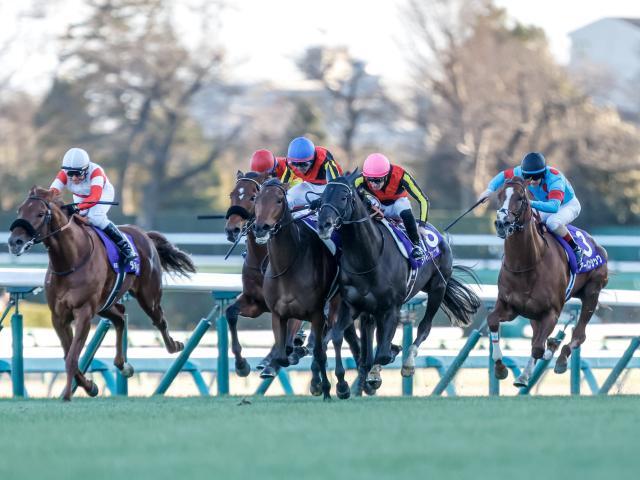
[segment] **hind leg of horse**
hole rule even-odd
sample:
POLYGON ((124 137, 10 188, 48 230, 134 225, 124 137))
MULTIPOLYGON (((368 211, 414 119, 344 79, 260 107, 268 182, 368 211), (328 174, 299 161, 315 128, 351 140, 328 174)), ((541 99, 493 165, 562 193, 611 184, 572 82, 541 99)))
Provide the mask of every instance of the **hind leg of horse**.
POLYGON ((498 299, 494 308, 487 317, 487 321, 492 349, 492 358, 494 362, 495 370, 495 377, 502 380, 506 378, 508 374, 508 370, 502 361, 502 353, 500 348, 499 335, 499 331, 500 323, 513 320, 518 314, 507 304, 501 300, 498 299))
POLYGON ((292 319, 288 322, 287 331, 287 350, 291 349, 291 353, 289 355, 289 364, 294 365, 299 364, 299 360, 308 354, 308 350, 300 343, 300 339, 298 336, 303 324, 302 320, 296 319, 292 319))
POLYGON ((123 352, 123 337, 125 325, 125 321, 124 317, 125 307, 121 304, 114 304, 107 312, 103 312, 103 316, 108 319, 113 323, 116 330, 116 354, 114 358, 114 364, 124 377, 128 378, 132 376, 134 372, 133 367, 127 362, 123 352))
POLYGON ((432 291, 428 291, 428 299, 427 304, 423 318, 418 325, 416 338, 410 347, 407 353, 406 358, 401 370, 401 375, 405 377, 409 377, 413 375, 415 371, 415 361, 420 345, 425 341, 429 334, 432 326, 433 319, 441 304, 445 294, 446 286, 442 286, 432 291))
POLYGON ((175 353, 184 349, 184 343, 174 340, 169 333, 168 324, 164 316, 163 310, 160 304, 161 296, 161 292, 157 293, 155 300, 151 300, 147 296, 150 292, 138 292, 135 297, 143 310, 151 319, 153 324, 160 332, 166 348, 169 353, 175 353))
POLYGON ((238 338, 237 325, 239 314, 249 318, 255 318, 266 311, 265 309, 256 302, 252 301, 243 294, 232 304, 226 309, 225 314, 229 326, 229 330, 231 337, 231 345, 235 360, 235 369, 237 374, 241 377, 245 377, 249 375, 250 371, 250 367, 248 363, 242 356, 242 348, 238 338))
POLYGON ((554 372, 560 374, 566 372, 569 357, 572 351, 580 346, 586 339, 586 327, 597 307, 600 288, 595 291, 588 291, 581 297, 582 305, 580 315, 577 324, 573 330, 571 340, 568 345, 564 345, 554 367, 554 372))

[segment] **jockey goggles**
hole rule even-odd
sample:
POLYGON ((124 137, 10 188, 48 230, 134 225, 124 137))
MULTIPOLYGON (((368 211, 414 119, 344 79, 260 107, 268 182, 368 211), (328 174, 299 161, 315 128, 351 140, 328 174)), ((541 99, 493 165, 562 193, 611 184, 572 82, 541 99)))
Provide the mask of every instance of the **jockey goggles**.
POLYGON ((295 162, 291 160, 289 160, 289 161, 293 167, 303 169, 310 168, 314 161, 314 159, 311 159, 306 161, 300 162, 295 162))
POLYGON ((365 177, 365 180, 369 183, 375 184, 378 185, 383 184, 386 178, 386 176, 382 177, 365 177))
POLYGON ((542 172, 532 173, 524 173, 523 171, 523 178, 526 180, 538 180, 543 178, 545 172, 543 170, 542 172))
POLYGON ((81 177, 87 173, 87 169, 68 169, 64 169, 68 177, 81 177))

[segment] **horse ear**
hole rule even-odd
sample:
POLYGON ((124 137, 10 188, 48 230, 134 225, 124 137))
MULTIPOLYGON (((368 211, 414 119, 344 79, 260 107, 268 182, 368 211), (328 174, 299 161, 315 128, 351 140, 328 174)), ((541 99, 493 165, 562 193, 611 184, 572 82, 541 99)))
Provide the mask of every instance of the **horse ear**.
POLYGON ((244 177, 244 173, 240 170, 239 171, 238 169, 236 178, 239 179, 243 177, 244 177))
POLYGON ((358 167, 356 167, 354 171, 348 174, 347 179, 349 182, 350 183, 354 185, 356 179, 359 175, 358 167))
POLYGON ((33 185, 30 190, 29 193, 30 197, 31 196, 35 195, 38 188, 38 186, 37 185, 33 185))

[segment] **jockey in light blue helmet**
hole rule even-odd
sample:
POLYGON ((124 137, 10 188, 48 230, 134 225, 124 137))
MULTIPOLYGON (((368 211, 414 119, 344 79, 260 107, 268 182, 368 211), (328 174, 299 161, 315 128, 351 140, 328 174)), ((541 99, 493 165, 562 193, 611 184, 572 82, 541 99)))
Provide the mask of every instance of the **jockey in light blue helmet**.
POLYGON ((552 167, 547 166, 545 157, 539 152, 530 152, 525 155, 520 166, 502 171, 491 180, 486 190, 480 195, 479 200, 484 200, 504 184, 505 180, 518 176, 528 181, 528 189, 533 195, 535 200, 531 202, 531 207, 538 210, 542 219, 548 228, 567 242, 574 252, 579 266, 582 260, 583 252, 572 236, 566 226, 578 217, 582 207, 576 196, 572 185, 560 171, 552 167))

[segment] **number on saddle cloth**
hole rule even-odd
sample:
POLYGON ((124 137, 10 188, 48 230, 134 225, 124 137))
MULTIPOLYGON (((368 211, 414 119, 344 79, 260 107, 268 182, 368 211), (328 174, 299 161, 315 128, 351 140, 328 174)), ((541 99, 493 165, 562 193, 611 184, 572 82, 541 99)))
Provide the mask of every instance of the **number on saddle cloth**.
MULTIPOLYGON (((115 273, 120 273, 121 256, 118 248, 116 245, 100 228, 94 226, 92 227, 100 238, 105 248, 110 265, 115 273)), ((133 273, 138 277, 140 274, 140 256, 138 255, 135 260, 132 261, 125 265, 125 273, 133 273)), ((124 233, 127 237, 135 253, 138 253, 132 238, 128 233, 124 233)))
POLYGON ((575 254, 573 250, 563 238, 551 232, 556 239, 563 247, 567 255, 570 269, 573 274, 579 274, 588 272, 597 268, 606 263, 606 259, 598 250, 587 232, 571 225, 566 225, 572 236, 583 252, 583 258, 582 263, 578 266, 576 260, 575 254))

